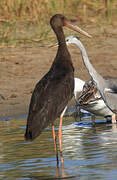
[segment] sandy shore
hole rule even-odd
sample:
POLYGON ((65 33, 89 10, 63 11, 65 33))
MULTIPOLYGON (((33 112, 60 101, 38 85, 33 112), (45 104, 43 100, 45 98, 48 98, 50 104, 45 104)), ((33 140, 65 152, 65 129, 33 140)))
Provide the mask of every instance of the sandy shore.
MULTIPOLYGON (((30 47, 26 47, 8 48, 4 48, 0 49, 0 94, 4 95, 4 100, 0 98, 0 118, 4 117, 20 115, 27 114, 31 95, 35 85, 41 78, 49 69, 53 61, 56 54, 57 49, 49 48, 47 46, 43 47, 30 47)), ((92 64, 101 75, 106 76, 110 76, 117 77, 117 53, 116 46, 117 48, 116 32, 112 35, 101 38, 95 37, 95 41, 89 39, 86 41, 82 41, 86 48, 87 52, 92 64)), ((73 46, 68 48, 71 54, 73 63, 75 70, 75 76, 86 81, 90 78, 84 65, 81 56, 80 52, 77 47, 73 46)))

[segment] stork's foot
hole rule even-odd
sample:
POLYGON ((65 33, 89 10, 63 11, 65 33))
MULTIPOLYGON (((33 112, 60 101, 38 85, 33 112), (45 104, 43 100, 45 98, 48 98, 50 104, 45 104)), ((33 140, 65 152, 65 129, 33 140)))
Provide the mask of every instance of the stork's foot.
POLYGON ((113 114, 112 117, 112 124, 115 124, 116 122, 116 114, 113 114))

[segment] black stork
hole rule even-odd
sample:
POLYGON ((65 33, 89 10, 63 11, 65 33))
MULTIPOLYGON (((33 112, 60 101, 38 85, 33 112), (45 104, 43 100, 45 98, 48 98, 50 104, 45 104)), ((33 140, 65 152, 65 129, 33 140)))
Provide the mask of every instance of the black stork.
MULTIPOLYGON (((26 140, 33 140, 38 136, 39 136, 44 129, 50 124, 52 124, 53 139, 54 141, 57 160, 57 164, 58 162, 58 155, 55 135, 54 122, 57 118, 61 116, 61 114, 66 106, 73 96, 74 88, 74 69, 69 51, 68 51, 63 30, 63 26, 65 26, 84 35, 88 37, 92 37, 89 34, 82 30, 78 27, 73 25, 70 21, 68 21, 66 17, 60 14, 55 14, 50 20, 50 24, 56 35, 59 43, 58 50, 55 58, 49 71, 42 78, 36 85, 34 91, 33 91, 30 103, 28 116, 27 121, 25 137, 26 140)), ((60 118, 59 137, 60 140, 59 143, 61 143, 61 134, 62 122, 60 118)))

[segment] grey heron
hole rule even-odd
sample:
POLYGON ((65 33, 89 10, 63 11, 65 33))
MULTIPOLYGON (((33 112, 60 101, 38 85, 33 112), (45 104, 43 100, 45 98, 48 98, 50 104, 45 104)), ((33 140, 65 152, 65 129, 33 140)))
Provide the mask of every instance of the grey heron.
MULTIPOLYGON (((88 56, 86 51, 83 45, 77 36, 72 35, 65 38, 67 46, 68 45, 73 44, 77 46, 80 49, 82 56, 83 61, 87 69, 90 74, 91 78, 92 79, 87 82, 86 82, 83 88, 83 90, 80 97, 75 97, 76 100, 81 107, 86 110, 94 114, 95 115, 103 116, 106 117, 111 116, 112 118, 112 123, 114 123, 116 122, 115 118, 115 114, 107 105, 101 96, 102 96, 99 90, 98 89, 96 82, 94 80, 96 79, 97 78, 95 77, 105 79, 99 75, 94 68, 90 62, 88 58, 88 56)), ((94 116, 92 116, 92 122, 94 125, 94 116)), ((51 47, 59 45, 57 43, 53 45, 51 47)), ((108 79, 104 81, 107 82, 110 80, 108 79)), ((114 79, 113 81, 115 82, 114 79)))
MULTIPOLYGON (((101 98, 98 102, 97 108, 99 107, 97 110, 97 113, 100 113, 105 116, 112 115, 112 123, 115 123, 116 121, 116 116, 115 116, 117 109, 117 80, 113 78, 105 79, 97 72, 90 62, 86 51, 83 45, 79 39, 78 37, 74 36, 70 36, 66 38, 66 41, 67 45, 70 44, 74 44, 80 49, 82 56, 82 57, 84 64, 90 75, 94 85, 94 87, 98 89, 97 94, 98 92, 98 98, 101 94, 102 100, 101 98), (100 109, 100 106, 101 107, 103 108, 100 109)), ((94 107, 96 107, 95 105, 94 107)))

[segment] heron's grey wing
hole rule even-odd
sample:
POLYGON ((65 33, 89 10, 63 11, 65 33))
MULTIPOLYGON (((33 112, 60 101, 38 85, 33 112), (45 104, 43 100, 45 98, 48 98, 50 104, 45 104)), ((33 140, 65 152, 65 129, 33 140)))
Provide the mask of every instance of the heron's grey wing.
POLYGON ((109 83, 111 82, 117 85, 117 77, 107 76, 102 77, 109 83))
POLYGON ((115 93, 113 93, 105 92, 105 96, 106 102, 105 101, 106 104, 109 108, 110 109, 115 113, 117 113, 117 94, 115 93))
POLYGON ((114 112, 117 110, 117 102, 116 104, 117 100, 117 78, 114 78, 109 76, 105 78, 104 78, 99 74, 96 72, 96 75, 93 77, 92 77, 95 83, 95 84, 99 91, 102 98, 109 109, 114 112))
POLYGON ((104 89, 104 94, 107 106, 114 112, 117 113, 117 84, 115 79, 115 82, 113 78, 113 81, 111 81, 107 80, 107 84, 108 84, 107 88, 104 89))

